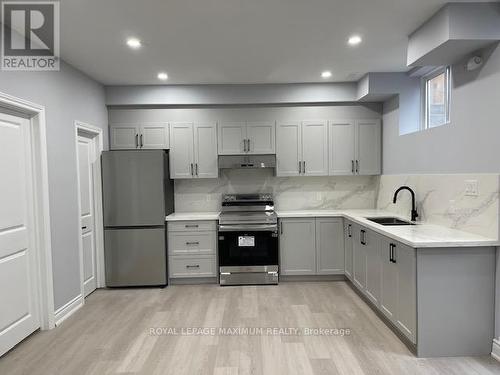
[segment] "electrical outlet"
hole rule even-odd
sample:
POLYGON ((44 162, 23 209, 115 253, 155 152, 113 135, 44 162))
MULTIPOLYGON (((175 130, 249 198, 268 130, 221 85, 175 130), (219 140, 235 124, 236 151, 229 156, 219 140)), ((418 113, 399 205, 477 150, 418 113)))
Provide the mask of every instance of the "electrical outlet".
POLYGON ((476 180, 466 180, 465 183, 465 195, 468 196, 473 196, 477 197, 479 194, 478 185, 478 181, 476 180))

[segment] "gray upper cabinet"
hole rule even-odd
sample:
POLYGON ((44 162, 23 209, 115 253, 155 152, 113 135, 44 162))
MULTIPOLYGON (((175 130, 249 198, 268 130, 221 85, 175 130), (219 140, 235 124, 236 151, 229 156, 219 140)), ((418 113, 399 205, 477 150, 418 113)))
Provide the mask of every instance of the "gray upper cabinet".
POLYGON ((323 176, 328 175, 328 130, 326 121, 320 120, 316 121, 288 122, 277 123, 277 176, 323 176))
POLYGON ((329 275, 336 274, 344 274, 344 264, 345 260, 344 255, 344 251, 343 220, 340 218, 316 218, 316 255, 317 275, 325 274, 329 275))
POLYGON ((353 225, 350 221, 344 220, 344 237, 345 259, 345 274, 348 279, 353 281, 353 225))
POLYGON ((329 120, 329 175, 376 175, 381 173, 381 123, 379 119, 373 120, 329 120))
POLYGON ((356 152, 355 173, 361 175, 376 175, 381 174, 381 120, 358 120, 356 123, 356 152))
POLYGON ((255 154, 275 154, 275 133, 276 131, 275 122, 263 121, 261 122, 221 122, 218 127, 218 155, 255 154))
POLYGON ((186 123, 171 123, 171 135, 170 170, 171 178, 176 179, 205 178, 216 178, 218 175, 217 150, 216 127, 216 123, 186 123))
POLYGON ((169 123, 143 123, 141 124, 111 124, 109 129, 110 135, 110 150, 129 149, 169 149, 169 123))
POLYGON ((281 275, 312 275, 316 274, 316 256, 315 251, 316 247, 315 240, 315 218, 309 218, 302 219, 292 218, 286 218, 280 220, 280 261, 281 275))

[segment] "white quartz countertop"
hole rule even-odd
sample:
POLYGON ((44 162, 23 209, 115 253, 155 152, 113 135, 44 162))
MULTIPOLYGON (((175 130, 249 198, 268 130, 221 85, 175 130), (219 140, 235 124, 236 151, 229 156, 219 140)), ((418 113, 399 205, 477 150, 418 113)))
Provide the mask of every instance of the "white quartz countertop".
MULTIPOLYGON (((463 231, 433 224, 419 223, 415 225, 407 226, 384 226, 371 221, 367 220, 368 217, 380 217, 385 216, 400 217, 388 211, 371 209, 372 210, 353 209, 355 210, 312 210, 276 211, 279 218, 334 217, 342 217, 364 226, 371 230, 405 244, 414 248, 470 247, 487 246, 500 246, 499 239, 489 238, 463 231)), ((171 214, 166 217, 166 221, 186 221, 209 220, 218 220, 220 212, 180 212, 171 214)))
POLYGON ((371 221, 367 220, 368 217, 380 217, 384 216, 399 217, 393 213, 381 210, 305 210, 301 211, 277 211, 278 217, 283 218, 326 217, 342 217, 364 226, 378 233, 415 248, 456 247, 498 246, 500 246, 498 239, 489 238, 459 230, 433 224, 419 223, 415 225, 403 226, 384 226, 371 221))
POLYGON ((170 214, 166 217, 166 221, 190 221, 211 220, 218 220, 220 212, 178 212, 170 214))

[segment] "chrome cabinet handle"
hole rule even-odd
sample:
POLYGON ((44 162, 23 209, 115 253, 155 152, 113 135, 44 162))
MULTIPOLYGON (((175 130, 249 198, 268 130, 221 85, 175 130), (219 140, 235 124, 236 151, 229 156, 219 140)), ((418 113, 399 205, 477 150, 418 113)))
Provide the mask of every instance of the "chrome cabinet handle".
POLYGON ((195 175, 198 176, 198 165, 199 164, 195 163, 195 175))
POLYGON ((143 145, 143 134, 141 134, 140 137, 140 146, 142 149, 143 145))
POLYGON ((350 224, 348 224, 348 237, 351 238, 352 238, 352 225, 350 224))
POLYGON ((244 152, 247 152, 247 139, 242 140, 244 141, 244 152))
POLYGON ((356 160, 356 173, 359 173, 359 162, 360 161, 356 160))
POLYGON ((300 175, 301 172, 301 161, 299 161, 298 164, 298 171, 300 175))
POLYGON ((361 230, 360 233, 360 242, 362 245, 366 245, 366 234, 365 230, 361 230))
POLYGON ((186 245, 199 245, 199 242, 197 241, 193 242, 186 242, 186 245))
POLYGON ((248 147, 247 148, 247 152, 250 152, 250 139, 247 139, 248 144, 247 142, 248 147))
POLYGON ((186 265, 186 268, 198 268, 201 266, 199 265, 186 265))
POLYGON ((394 263, 398 263, 396 261, 395 253, 396 245, 392 243, 390 245, 390 262, 394 263))
POLYGON ((187 224, 186 223, 185 228, 197 228, 200 226, 197 224, 187 224))
POLYGON ((193 168, 193 163, 190 164, 191 175, 193 176, 194 175, 193 168))
POLYGON ((138 134, 136 134, 135 137, 135 146, 137 149, 139 145, 138 138, 138 134))
POLYGON ((351 160, 351 169, 353 175, 355 173, 354 160, 351 160))
POLYGON ((303 161, 303 172, 305 175, 306 171, 306 163, 307 162, 303 161))

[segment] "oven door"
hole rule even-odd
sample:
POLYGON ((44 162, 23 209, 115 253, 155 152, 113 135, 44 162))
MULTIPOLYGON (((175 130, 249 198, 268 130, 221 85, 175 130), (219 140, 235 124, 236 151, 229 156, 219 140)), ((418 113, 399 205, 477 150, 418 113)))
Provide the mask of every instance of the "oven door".
POLYGON ((275 225, 259 226, 245 226, 245 228, 234 228, 234 226, 227 226, 221 225, 219 228, 218 242, 219 262, 219 267, 241 267, 264 266, 278 266, 278 232, 275 225))

